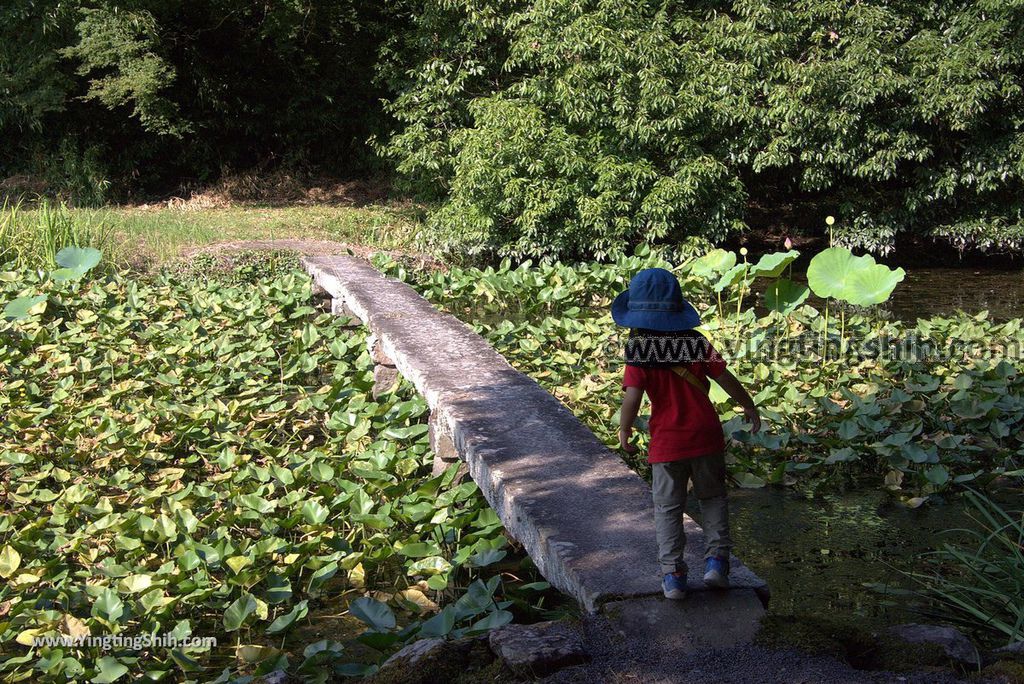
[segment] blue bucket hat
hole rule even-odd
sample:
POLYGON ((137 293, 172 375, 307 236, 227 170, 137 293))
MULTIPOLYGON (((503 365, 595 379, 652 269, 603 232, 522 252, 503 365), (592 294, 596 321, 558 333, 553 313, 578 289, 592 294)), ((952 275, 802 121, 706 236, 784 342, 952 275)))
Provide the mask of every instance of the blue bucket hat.
POLYGON ((629 289, 619 294, 612 303, 611 309, 613 320, 620 326, 670 332, 692 329, 700 325, 701 319, 694 307, 684 298, 678 280, 670 271, 659 268, 641 270, 630 281, 629 289))

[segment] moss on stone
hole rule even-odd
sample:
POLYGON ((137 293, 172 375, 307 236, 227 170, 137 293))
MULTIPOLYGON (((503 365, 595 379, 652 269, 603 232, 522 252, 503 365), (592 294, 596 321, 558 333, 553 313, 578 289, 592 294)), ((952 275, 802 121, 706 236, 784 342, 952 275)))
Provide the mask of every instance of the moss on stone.
MULTIPOLYGON (((892 637, 879 639, 874 650, 866 654, 866 660, 863 665, 862 669, 871 669, 892 671, 896 672, 934 668, 947 668, 953 665, 952 661, 947 655, 942 647, 936 644, 924 643, 911 643, 892 637)), ((851 662, 855 667, 858 663, 851 662)))

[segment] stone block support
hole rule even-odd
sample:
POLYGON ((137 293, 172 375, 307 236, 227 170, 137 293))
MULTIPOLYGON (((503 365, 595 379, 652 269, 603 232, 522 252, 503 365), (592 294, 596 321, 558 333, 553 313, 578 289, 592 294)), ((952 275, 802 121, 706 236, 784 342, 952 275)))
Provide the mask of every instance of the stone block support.
MULTIPOLYGON (((452 465, 461 461, 450 434, 439 418, 437 412, 432 411, 428 421, 430 446, 434 456, 432 475, 436 477, 445 471, 452 465)), ((463 462, 458 471, 457 481, 468 475, 468 466, 463 462)))

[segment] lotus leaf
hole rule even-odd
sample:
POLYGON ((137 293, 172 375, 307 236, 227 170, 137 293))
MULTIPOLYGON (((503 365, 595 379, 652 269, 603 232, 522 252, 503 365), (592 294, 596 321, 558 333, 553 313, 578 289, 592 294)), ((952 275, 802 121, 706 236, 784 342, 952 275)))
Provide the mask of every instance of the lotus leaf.
POLYGON ((780 279, 771 283, 764 292, 765 304, 771 310, 787 315, 793 313, 799 306, 805 302, 809 295, 809 288, 805 285, 786 279, 780 279))
POLYGON ((709 277, 714 274, 721 274, 726 272, 733 268, 736 264, 737 258, 735 253, 722 249, 714 249, 690 263, 690 271, 693 275, 701 277, 709 277))
POLYGON ((756 276, 770 278, 776 278, 780 276, 786 268, 794 262, 799 257, 800 253, 798 250, 791 250, 784 252, 776 252, 763 255, 756 264, 752 265, 750 271, 751 275, 756 276))
POLYGON ((11 301, 4 307, 3 314, 4 318, 11 320, 20 320, 28 317, 31 315, 41 313, 45 308, 48 297, 45 295, 37 295, 35 296, 26 296, 17 298, 11 301))
POLYGON ((97 266, 100 262, 102 258, 102 253, 95 248, 66 247, 57 252, 55 258, 57 265, 65 269, 70 269, 79 271, 83 274, 97 266))
POLYGON ((895 287, 905 276, 904 270, 900 268, 893 270, 881 264, 877 264, 871 255, 854 256, 847 248, 834 247, 822 251, 811 259, 807 272, 808 284, 813 292, 820 297, 832 297, 860 306, 865 306, 882 303, 888 299, 895 287))

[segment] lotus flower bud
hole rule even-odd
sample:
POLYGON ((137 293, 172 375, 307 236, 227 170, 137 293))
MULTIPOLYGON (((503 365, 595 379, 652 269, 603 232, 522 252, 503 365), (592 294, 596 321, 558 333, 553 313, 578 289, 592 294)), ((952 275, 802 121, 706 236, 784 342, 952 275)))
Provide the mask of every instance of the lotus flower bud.
POLYGON ((787 237, 784 242, 784 246, 786 250, 790 250, 793 248, 793 244, 792 240, 788 237, 787 237))

